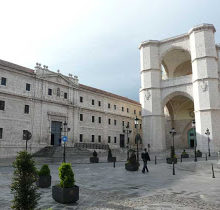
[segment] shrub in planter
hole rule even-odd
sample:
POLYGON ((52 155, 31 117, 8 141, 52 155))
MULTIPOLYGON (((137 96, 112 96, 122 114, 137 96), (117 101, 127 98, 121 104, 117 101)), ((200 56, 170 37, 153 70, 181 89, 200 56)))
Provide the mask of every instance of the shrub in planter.
POLYGON ((46 164, 42 166, 40 170, 39 172, 38 170, 38 177, 39 175, 37 182, 37 186, 41 188, 47 188, 51 186, 51 179, 50 170, 47 164, 46 164))
POLYGON ((38 174, 37 173, 37 169, 36 169, 34 160, 32 158, 31 154, 30 154, 25 151, 22 151, 18 153, 18 154, 15 161, 14 160, 13 167, 15 168, 14 173, 12 180, 11 189, 12 194, 14 194, 14 200, 12 201, 13 205, 12 207, 13 209, 22 210, 32 210, 36 208, 40 195, 37 191, 38 187, 37 189, 36 183, 38 174))
POLYGON ((98 163, 99 162, 99 158, 97 157, 98 155, 96 151, 94 149, 93 156, 94 157, 90 157, 90 163, 98 163))
POLYGON ((133 151, 127 162, 125 165, 125 169, 129 171, 137 171, 138 170, 140 165, 139 162, 137 162, 135 153, 133 151))
POLYGON ((173 146, 171 146, 171 152, 170 157, 166 158, 168 164, 172 164, 174 161, 175 165, 177 162, 177 158, 175 154, 175 151, 173 146))
POLYGON ((183 150, 182 155, 181 153, 182 158, 189 158, 189 154, 185 152, 187 151, 183 150))
POLYGON ((202 152, 199 150, 197 150, 196 155, 198 157, 202 157, 202 152))
POLYGON ((79 187, 75 185, 74 174, 72 170, 71 165, 70 163, 62 163, 59 168, 59 172, 60 184, 56 185, 52 187, 52 196, 54 200, 60 203, 72 203, 77 201, 78 199, 79 201, 79 187))

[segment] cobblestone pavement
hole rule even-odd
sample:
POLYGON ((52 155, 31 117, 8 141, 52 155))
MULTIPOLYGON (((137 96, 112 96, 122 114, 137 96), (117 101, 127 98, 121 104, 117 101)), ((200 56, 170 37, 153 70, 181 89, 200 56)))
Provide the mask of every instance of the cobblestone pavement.
MULTIPOLYGON (((124 169, 124 162, 117 162, 114 169, 112 163, 87 164, 85 159, 81 164, 71 163, 74 171, 76 183, 80 188, 80 198, 77 203, 69 205, 64 205, 56 203, 51 196, 51 187, 47 189, 40 189, 41 194, 41 198, 39 202, 39 209, 44 209, 51 208, 54 210, 63 209, 67 210, 76 209, 86 209, 90 210, 105 209, 125 209, 169 210, 197 210, 201 209, 208 210, 215 210, 220 209, 220 166, 216 160, 202 161, 201 160, 196 163, 191 161, 176 164, 176 175, 172 175, 172 166, 165 163, 155 165, 152 160, 149 164, 150 173, 142 174, 140 170, 136 172, 129 172, 124 169), (214 163, 215 174, 216 178, 212 178, 211 163, 214 163)), ((11 166, 11 160, 1 159, 0 163, 0 210, 10 209, 12 197, 10 193, 10 186, 13 169, 11 166)), ((50 165, 52 176, 52 185, 58 183, 58 171, 59 163, 50 159, 41 159, 36 159, 38 169, 42 163, 47 161, 50 165)))

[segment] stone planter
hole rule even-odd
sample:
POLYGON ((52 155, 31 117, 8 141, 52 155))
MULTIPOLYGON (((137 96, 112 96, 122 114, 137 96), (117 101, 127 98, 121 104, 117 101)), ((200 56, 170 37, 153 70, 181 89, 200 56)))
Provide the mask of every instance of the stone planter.
POLYGON ((181 154, 182 158, 189 158, 189 154, 182 154, 182 156, 181 154))
POLYGON ((108 157, 108 160, 106 161, 111 162, 116 162, 116 157, 108 157))
POLYGON ((177 162, 177 158, 168 158, 166 159, 168 164, 173 164, 173 161, 175 165, 177 162))
POLYGON ((69 203, 73 203, 79 200, 79 187, 75 185, 71 188, 63 188, 57 185, 52 187, 52 195, 53 199, 59 203, 65 204, 69 203))
POLYGON ((99 158, 97 157, 90 157, 90 163, 98 163, 99 162, 99 158))
POLYGON ((129 171, 137 171, 139 168, 140 165, 137 161, 135 164, 127 163, 125 165, 125 169, 129 171))
POLYGON ((47 188, 51 186, 51 176, 39 176, 39 177, 36 183, 38 187, 43 188, 47 188))
POLYGON ((202 152, 198 152, 197 150, 196 155, 198 157, 202 157, 202 152))

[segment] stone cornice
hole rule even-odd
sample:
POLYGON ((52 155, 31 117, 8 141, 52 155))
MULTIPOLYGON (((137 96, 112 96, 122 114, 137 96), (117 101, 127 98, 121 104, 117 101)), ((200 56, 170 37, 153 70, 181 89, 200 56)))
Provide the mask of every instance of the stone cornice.
POLYGON ((142 49, 140 48, 148 45, 159 45, 160 41, 156 40, 148 40, 143 42, 139 45, 139 49, 142 49))
POLYGON ((203 56, 201 57, 197 57, 192 60, 191 63, 195 62, 196 60, 200 60, 209 58, 217 60, 217 57, 213 56, 203 56))
POLYGON ((188 34, 190 35, 191 33, 205 30, 213 30, 213 32, 216 32, 215 28, 213 24, 204 24, 206 23, 196 26, 189 30, 188 34))
POLYGON ((153 71, 160 71, 161 73, 161 69, 153 68, 148 68, 150 69, 146 69, 140 70, 140 73, 144 72, 153 71))

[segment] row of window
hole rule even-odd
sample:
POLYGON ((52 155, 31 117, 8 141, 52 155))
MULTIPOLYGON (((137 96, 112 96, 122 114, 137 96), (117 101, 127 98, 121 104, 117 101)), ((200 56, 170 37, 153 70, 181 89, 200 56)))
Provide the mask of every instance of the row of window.
MULTIPOLYGON (((56 96, 60 97, 61 95, 61 93, 60 88, 57 88, 56 92, 56 96)), ((51 95, 51 97, 53 93, 51 88, 48 88, 48 95, 51 95)), ((64 92, 64 99, 67 99, 68 97, 68 96, 67 92, 64 92)))
MULTIPOLYGON (((102 136, 100 135, 98 135, 98 143, 101 143, 102 141, 102 136)), ((95 135, 91 135, 91 142, 95 142, 95 135)), ((79 138, 80 137, 79 141, 80 139, 80 142, 83 142, 83 134, 80 134, 79 138)), ((108 136, 108 143, 111 143, 111 136, 108 136)), ((114 137, 114 142, 116 145, 117 141, 117 137, 114 137)))
MULTIPOLYGON (((7 78, 3 77, 1 77, 1 85, 6 86, 7 80, 7 78)), ((30 91, 31 87, 32 86, 28 83, 26 83, 26 91, 30 91)))
MULTIPOLYGON (((84 97, 80 96, 80 103, 83 103, 83 98, 84 97)), ((91 104, 94 105, 95 105, 95 101, 93 98, 91 104)), ((101 101, 98 101, 98 105, 100 108, 101 104, 101 101)), ((112 104, 108 103, 108 108, 111 109, 111 105, 112 104)), ((115 111, 116 109, 117 111, 117 106, 116 105, 113 106, 115 111)), ((121 111, 124 112, 124 107, 121 107, 121 111)), ((127 113, 129 113, 129 108, 125 109, 127 110, 127 113)), ((136 115, 136 110, 134 110, 134 114, 136 115)), ((141 111, 139 111, 139 115, 141 115, 141 111)))
MULTIPOLYGON (((29 105, 25 105, 24 108, 24 112, 25 114, 29 114, 30 110, 30 106, 29 105)), ((0 110, 3 110, 4 112, 5 108, 5 101, 0 100, 0 110)))

